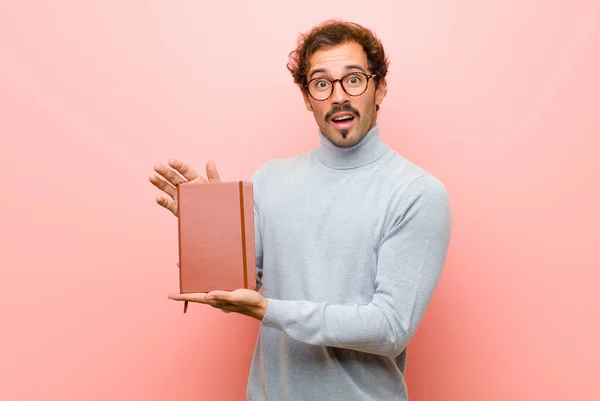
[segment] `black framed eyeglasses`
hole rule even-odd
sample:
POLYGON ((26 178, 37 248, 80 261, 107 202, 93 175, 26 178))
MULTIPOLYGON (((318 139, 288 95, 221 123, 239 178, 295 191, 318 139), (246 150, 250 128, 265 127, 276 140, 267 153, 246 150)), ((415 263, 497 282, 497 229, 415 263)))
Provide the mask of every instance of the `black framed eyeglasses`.
POLYGON ((340 82, 342 88, 348 95, 353 97, 362 95, 368 89, 368 81, 377 75, 373 74, 369 75, 361 72, 352 72, 339 79, 332 80, 322 77, 314 78, 304 85, 311 97, 318 101, 324 101, 328 99, 333 92, 333 88, 336 82, 340 82))

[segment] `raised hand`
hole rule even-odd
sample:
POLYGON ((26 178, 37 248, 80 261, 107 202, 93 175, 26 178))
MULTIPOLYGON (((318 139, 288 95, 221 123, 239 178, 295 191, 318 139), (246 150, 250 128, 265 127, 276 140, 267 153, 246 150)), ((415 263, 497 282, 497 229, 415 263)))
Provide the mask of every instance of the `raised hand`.
POLYGON ((149 179, 152 184, 165 193, 169 197, 157 196, 156 201, 159 205, 170 211, 178 218, 177 191, 177 185, 185 182, 202 184, 207 183, 212 183, 221 182, 220 177, 215 165, 214 161, 209 161, 206 166, 207 179, 201 176, 182 161, 175 159, 168 160, 168 166, 161 164, 154 166, 154 169, 158 175, 151 175, 149 179))

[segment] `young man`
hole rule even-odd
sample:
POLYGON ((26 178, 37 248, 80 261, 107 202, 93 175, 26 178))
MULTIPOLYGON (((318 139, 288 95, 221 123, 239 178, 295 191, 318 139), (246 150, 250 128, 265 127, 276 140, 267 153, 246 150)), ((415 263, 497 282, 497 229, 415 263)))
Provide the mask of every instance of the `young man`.
MULTIPOLYGON (((242 289, 231 292, 216 291, 206 294, 172 294, 171 299, 203 303, 218 308, 247 315, 262 321, 252 364, 247 391, 247 400, 408 400, 404 376, 408 344, 422 318, 439 279, 445 259, 450 235, 450 212, 447 194, 441 182, 388 147, 379 136, 377 113, 386 93, 387 62, 381 42, 368 30, 353 23, 329 22, 318 26, 301 38, 288 66, 304 97, 306 108, 314 114, 321 143, 315 150, 294 157, 269 161, 254 174, 257 270, 263 293, 242 289)), ((201 183, 221 181, 213 162, 207 165, 208 182, 183 163, 175 160, 170 162, 171 169, 162 165, 155 168, 164 179, 154 176, 150 180, 171 198, 157 198, 157 202, 177 215, 176 184, 187 180, 201 183)))

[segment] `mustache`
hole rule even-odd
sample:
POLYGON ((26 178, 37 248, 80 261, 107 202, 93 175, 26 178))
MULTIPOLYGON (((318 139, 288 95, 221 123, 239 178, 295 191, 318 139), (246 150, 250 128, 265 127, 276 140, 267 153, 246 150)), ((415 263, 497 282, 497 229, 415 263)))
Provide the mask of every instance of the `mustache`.
POLYGON ((334 114, 345 111, 353 113, 356 117, 360 117, 360 115, 359 111, 354 108, 349 104, 345 104, 341 106, 335 106, 327 113, 325 117, 325 121, 329 121, 334 114))

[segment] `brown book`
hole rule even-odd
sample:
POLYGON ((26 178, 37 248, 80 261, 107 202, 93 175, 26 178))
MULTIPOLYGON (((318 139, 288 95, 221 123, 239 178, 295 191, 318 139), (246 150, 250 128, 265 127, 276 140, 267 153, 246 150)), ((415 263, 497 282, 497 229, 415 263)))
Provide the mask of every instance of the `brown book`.
POLYGON ((215 290, 231 291, 239 288, 256 289, 253 186, 251 181, 228 182, 200 184, 186 183, 178 185, 178 202, 179 212, 178 225, 179 247, 179 280, 181 293, 208 292, 215 290))

